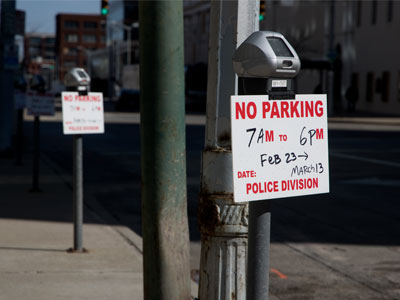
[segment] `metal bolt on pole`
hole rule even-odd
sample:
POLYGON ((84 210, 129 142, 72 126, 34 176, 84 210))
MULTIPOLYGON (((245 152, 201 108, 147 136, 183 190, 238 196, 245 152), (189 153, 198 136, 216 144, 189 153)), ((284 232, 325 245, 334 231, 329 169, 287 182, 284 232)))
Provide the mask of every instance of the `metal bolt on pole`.
POLYGON ((202 162, 201 187, 199 209, 199 221, 202 238, 200 270, 199 300, 246 300, 247 236, 248 230, 248 206, 244 204, 234 204, 233 199, 233 186, 230 118, 230 96, 237 94, 237 79, 232 66, 232 58, 237 46, 258 28, 259 0, 211 1, 209 57, 205 148, 203 152, 202 162))
POLYGON ((74 245, 73 252, 83 252, 82 234, 83 222, 83 165, 82 142, 82 135, 73 135, 73 212, 74 234, 74 245))

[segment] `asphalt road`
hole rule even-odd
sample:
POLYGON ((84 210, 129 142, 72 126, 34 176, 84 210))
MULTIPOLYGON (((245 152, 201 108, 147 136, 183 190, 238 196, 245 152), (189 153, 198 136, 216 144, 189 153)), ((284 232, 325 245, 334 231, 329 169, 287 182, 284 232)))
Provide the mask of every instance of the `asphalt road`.
MULTIPOLYGON (((298 280, 293 286, 286 282, 278 282, 278 277, 271 277, 271 292, 281 299, 400 299, 400 184, 400 128, 389 131, 376 125, 370 130, 353 125, 329 130, 330 176, 330 194, 272 200, 272 250, 278 253, 276 258, 272 255, 271 260, 277 259, 276 265, 298 280), (340 291, 330 298, 323 293, 330 285, 341 284, 341 280, 345 280, 340 291), (297 272, 292 270, 298 264, 297 272), (304 270, 305 264, 310 269, 304 270)), ((140 141, 138 124, 107 123, 104 135, 84 135, 84 193, 94 195, 117 220, 140 234, 141 230, 140 175, 140 141)), ((191 240, 198 241, 200 237, 197 225, 197 205, 199 188, 201 152, 204 144, 204 125, 188 125, 186 130, 187 142, 188 206, 191 240)), ((61 122, 41 122, 41 152, 69 175, 72 171, 72 137, 62 135, 61 122)), ((25 133, 31 140, 32 122, 25 122, 25 133)))

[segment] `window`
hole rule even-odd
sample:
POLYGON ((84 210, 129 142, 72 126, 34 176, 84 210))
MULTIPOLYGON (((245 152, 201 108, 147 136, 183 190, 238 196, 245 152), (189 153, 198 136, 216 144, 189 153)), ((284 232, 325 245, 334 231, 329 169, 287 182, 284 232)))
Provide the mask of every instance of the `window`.
POLYGON ((85 21, 84 24, 84 28, 87 29, 97 29, 98 25, 97 22, 93 21, 85 21))
POLYGON ((373 102, 374 94, 374 86, 375 78, 374 73, 370 72, 368 74, 367 72, 367 77, 366 94, 366 101, 369 102, 373 102))
POLYGON ((382 101, 385 102, 389 102, 390 92, 390 72, 386 71, 387 72, 383 72, 382 79, 382 101))
POLYGON ((29 55, 32 56, 37 56, 41 53, 40 52, 39 48, 35 47, 29 47, 29 55))
POLYGON ((65 61, 63 64, 63 66, 67 69, 73 68, 77 66, 75 65, 77 65, 75 61, 65 61))
POLYGON ((88 43, 96 43, 97 39, 96 40, 96 35, 94 35, 84 34, 82 38, 83 38, 83 42, 88 43))
POLYGON ((357 19, 356 21, 357 23, 357 27, 360 27, 362 23, 362 2, 363 1, 359 0, 357 2, 357 17, 356 15, 357 19))
POLYGON ((66 34, 65 37, 65 41, 67 42, 74 43, 78 42, 78 35, 76 34, 66 34))
POLYGON ((46 46, 49 45, 54 46, 56 41, 55 42, 55 38, 45 38, 45 42, 46 46))
POLYGON ((65 54, 69 55, 70 56, 77 56, 78 54, 78 49, 76 48, 67 48, 65 52, 65 54))
POLYGON ((372 17, 371 22, 374 26, 377 22, 377 0, 373 0, 372 3, 372 17))
POLYGON ((78 21, 66 20, 64 23, 64 27, 70 29, 75 29, 79 28, 79 24, 78 21))
POLYGON ((393 0, 388 0, 387 3, 387 21, 388 23, 392 22, 393 18, 393 0))
POLYGON ((29 39, 29 43, 30 45, 34 45, 36 46, 41 44, 41 38, 39 37, 32 37, 30 38, 29 39))

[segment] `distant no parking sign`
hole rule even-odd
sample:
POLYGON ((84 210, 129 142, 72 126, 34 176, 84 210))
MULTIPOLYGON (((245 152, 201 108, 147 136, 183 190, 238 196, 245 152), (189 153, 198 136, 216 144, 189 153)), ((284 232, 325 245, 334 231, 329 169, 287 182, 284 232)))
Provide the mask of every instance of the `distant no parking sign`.
POLYGON ((232 147, 234 195, 235 202, 241 202, 325 193, 329 192, 328 131, 327 126, 327 102, 326 95, 297 95, 295 100, 269 100, 268 95, 260 96, 231 96, 231 105, 232 147))
POLYGON ((81 95, 77 92, 62 92, 62 102, 63 124, 63 134, 87 134, 104 133, 104 122, 103 101, 103 97, 102 93, 88 93, 88 95, 81 95))

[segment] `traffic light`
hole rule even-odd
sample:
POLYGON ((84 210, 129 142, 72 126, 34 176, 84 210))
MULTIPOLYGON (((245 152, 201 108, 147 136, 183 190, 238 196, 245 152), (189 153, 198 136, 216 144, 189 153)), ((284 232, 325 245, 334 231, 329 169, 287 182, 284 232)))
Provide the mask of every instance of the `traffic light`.
POLYGON ((107 15, 109 12, 109 0, 101 0, 101 15, 107 15))
POLYGON ((266 4, 266 0, 260 0, 260 7, 259 20, 262 21, 265 19, 265 12, 266 4))

